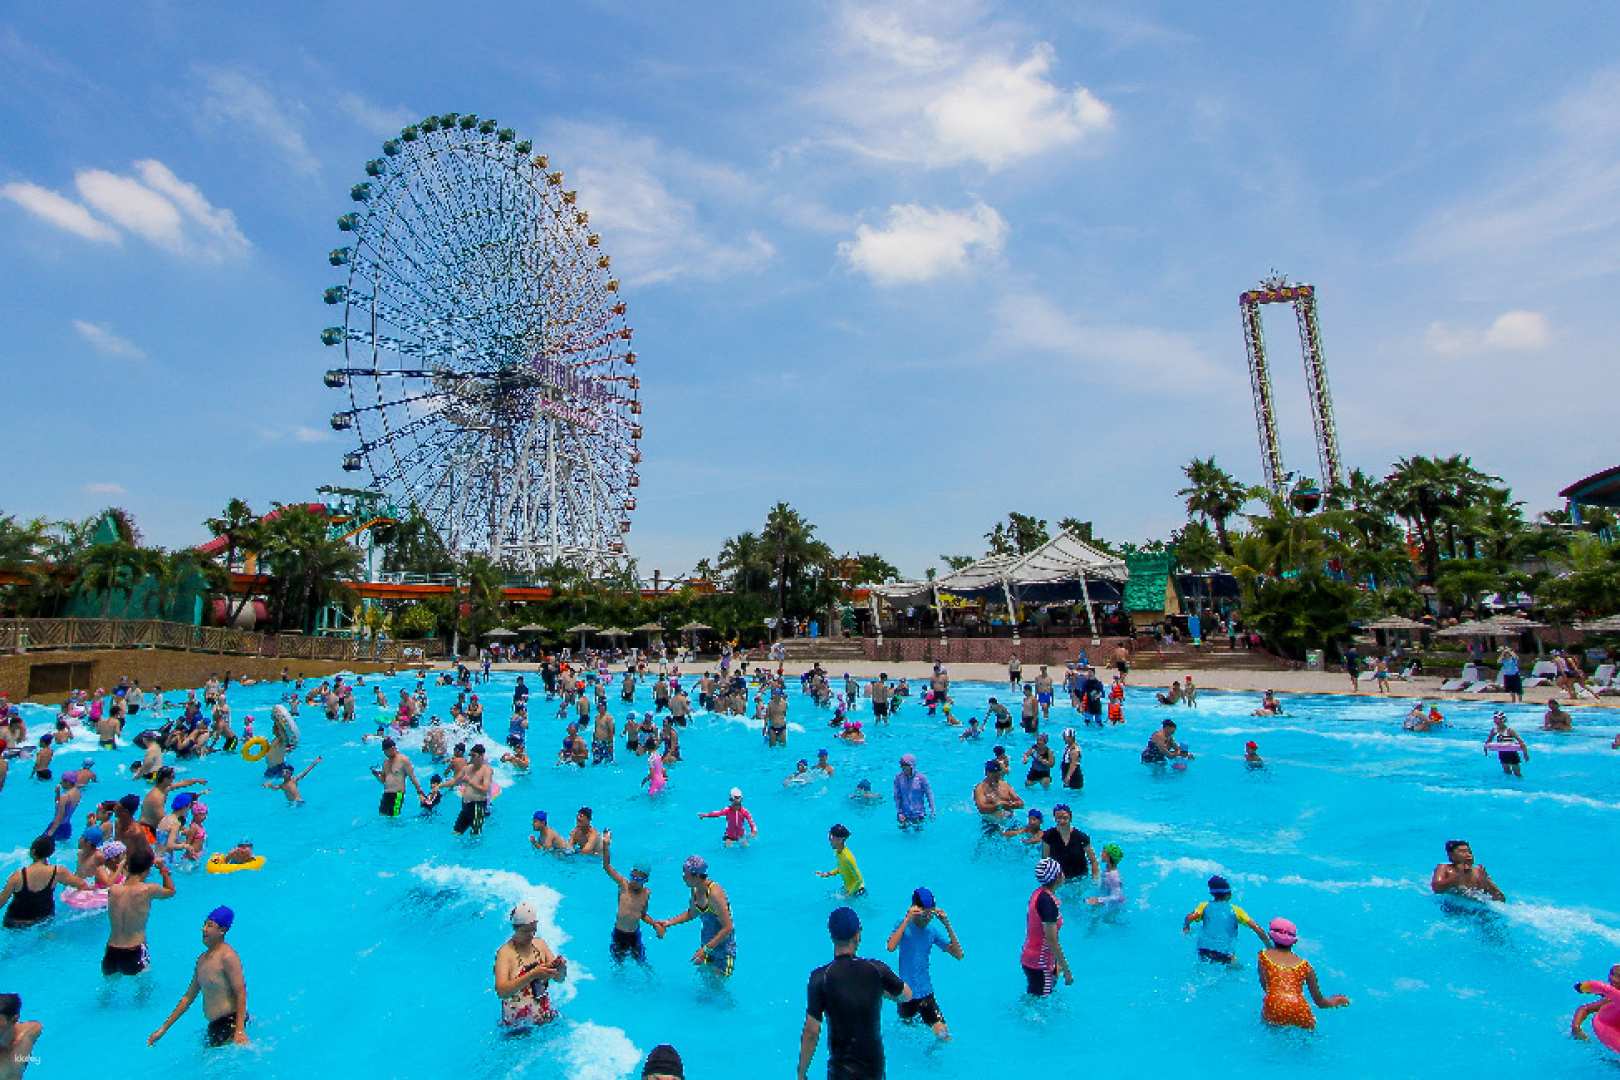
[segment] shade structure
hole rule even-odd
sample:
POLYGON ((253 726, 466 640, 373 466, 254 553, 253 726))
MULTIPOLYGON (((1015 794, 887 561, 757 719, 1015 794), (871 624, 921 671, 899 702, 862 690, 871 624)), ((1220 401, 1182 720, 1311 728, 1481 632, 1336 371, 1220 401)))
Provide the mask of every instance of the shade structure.
POLYGON ((1620 632, 1620 614, 1603 617, 1598 619, 1583 621, 1577 624, 1577 629, 1588 632, 1601 633, 1611 633, 1620 632))
POLYGON ((572 634, 576 633, 583 634, 597 632, 600 628, 592 624, 580 623, 567 629, 565 632, 572 634))
POLYGON ((531 623, 518 628, 520 633, 539 633, 544 632, 545 628, 537 624, 531 623))
POLYGON ((694 621, 682 625, 678 629, 682 632, 692 632, 707 631, 712 629, 710 626, 694 621))
POLYGON ((1520 616, 1502 615, 1484 621, 1489 624, 1499 627, 1504 634, 1517 634, 1531 630, 1544 628, 1546 624, 1520 616))
POLYGON ((514 638, 518 636, 516 632, 502 627, 498 627, 489 631, 483 635, 487 638, 514 638))
POLYGON ((615 638, 629 636, 631 632, 618 627, 611 627, 597 631, 600 636, 615 638))
POLYGON ((1521 631, 1506 627, 1499 623, 1488 620, 1472 620, 1438 631, 1437 637, 1468 637, 1515 636, 1521 631))
POLYGON ((1426 629, 1429 625, 1419 621, 1395 615, 1387 616, 1366 624, 1364 628, 1370 630, 1417 630, 1426 629))
POLYGON ((634 628, 634 632, 661 633, 664 628, 660 623, 654 622, 647 622, 634 628))

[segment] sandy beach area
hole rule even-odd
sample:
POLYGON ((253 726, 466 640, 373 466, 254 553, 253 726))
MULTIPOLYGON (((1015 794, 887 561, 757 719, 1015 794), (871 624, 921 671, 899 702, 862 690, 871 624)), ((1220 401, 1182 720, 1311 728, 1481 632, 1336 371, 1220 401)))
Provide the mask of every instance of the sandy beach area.
MULTIPOLYGON (((1164 688, 1174 681, 1192 677, 1200 692, 1227 691, 1259 693, 1268 689, 1281 693, 1350 695, 1350 679, 1342 672, 1155 668, 1131 669, 1127 685, 1164 688)), ((1377 693, 1371 680, 1360 683, 1360 696, 1505 703, 1510 700, 1505 693, 1441 693, 1442 678, 1423 676, 1406 683, 1392 678, 1388 695, 1377 693)), ((847 672, 864 680, 884 673, 892 679, 927 680, 933 666, 925 661, 885 662, 840 659, 823 661, 821 666, 835 677, 847 672)), ((1574 703, 1551 685, 1528 689, 1523 696, 1526 703, 1543 705, 1556 695, 1569 707, 1620 707, 1620 696, 1593 698, 1584 694, 1574 703)), ((946 666, 953 680, 1006 683, 1006 668, 998 664, 964 663, 946 666)), ((683 671, 694 674, 717 669, 717 662, 711 659, 682 665, 683 671)), ((538 671, 538 664, 496 664, 494 671, 538 671)), ((807 670, 813 661, 790 661, 783 666, 790 674, 807 670)), ((1039 668, 1028 664, 1022 669, 1025 682, 1035 678, 1039 668)), ((1108 681, 1112 674, 1099 668, 1099 676, 1108 681)), ((1062 669, 1052 669, 1053 678, 1061 678, 1062 669)))

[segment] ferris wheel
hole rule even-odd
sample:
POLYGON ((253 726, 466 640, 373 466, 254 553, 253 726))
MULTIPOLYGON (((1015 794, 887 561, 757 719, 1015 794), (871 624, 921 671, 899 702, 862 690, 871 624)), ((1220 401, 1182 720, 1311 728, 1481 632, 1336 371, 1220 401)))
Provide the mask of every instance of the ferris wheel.
POLYGON ((347 269, 347 280, 325 290, 324 300, 342 311, 343 323, 322 329, 321 340, 344 355, 325 375, 326 386, 347 391, 348 403, 329 418, 333 430, 353 433, 359 443, 342 458, 344 471, 369 471, 372 487, 427 516, 453 551, 480 551, 517 570, 557 560, 597 572, 624 558, 639 475, 642 404, 625 304, 586 212, 544 155, 493 120, 448 112, 407 127, 365 166, 368 179, 350 189, 356 208, 337 220, 350 242, 329 252, 330 265, 347 269))

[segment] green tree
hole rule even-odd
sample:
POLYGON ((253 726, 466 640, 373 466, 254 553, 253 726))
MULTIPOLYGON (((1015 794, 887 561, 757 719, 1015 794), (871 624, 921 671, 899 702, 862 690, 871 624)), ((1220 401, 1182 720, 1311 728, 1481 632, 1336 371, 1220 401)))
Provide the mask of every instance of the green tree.
POLYGON ((815 538, 815 526, 784 502, 778 502, 769 512, 759 540, 771 562, 775 585, 777 617, 785 621, 790 612, 790 596, 794 597, 793 614, 805 614, 832 600, 833 591, 826 572, 832 557, 831 548, 815 538))
POLYGON ((228 501, 221 514, 205 519, 204 525, 213 537, 224 539, 225 544, 218 570, 207 573, 210 585, 227 598, 226 626, 233 626, 241 611, 250 599, 250 591, 244 590, 239 597, 232 594, 230 575, 240 559, 245 562, 250 555, 256 558, 263 552, 266 541, 266 528, 245 500, 233 498, 228 501))
POLYGON ((856 553, 855 560, 857 564, 857 571, 851 584, 877 584, 898 581, 900 576, 899 570, 880 555, 856 553))
POLYGON ((1455 514, 1480 496, 1498 479, 1475 469, 1467 457, 1456 455, 1444 458, 1432 458, 1419 455, 1399 460, 1384 484, 1392 511, 1409 522, 1418 533, 1426 579, 1433 583, 1438 575, 1443 523, 1450 557, 1456 556, 1455 514))
POLYGON ((1222 551, 1210 527, 1200 520, 1187 521, 1182 529, 1172 535, 1170 545, 1174 551, 1177 563, 1190 573, 1204 573, 1218 564, 1222 551))
POLYGON ((1230 554, 1232 549, 1227 530, 1227 521, 1241 510, 1254 494, 1253 489, 1241 484, 1217 464, 1213 456, 1206 459, 1194 459, 1182 468, 1189 485, 1177 491, 1177 495, 1185 499, 1187 513, 1198 518, 1213 529, 1218 544, 1223 552, 1230 554))
POLYGON ((140 572, 149 564, 149 554, 134 544, 121 540, 93 545, 80 556, 75 567, 77 588, 83 594, 99 594, 102 599, 102 618, 110 618, 114 592, 132 590, 140 572))
POLYGON ((965 568, 978 560, 974 556, 957 554, 940 554, 939 559, 953 572, 965 568))
POLYGON ((267 524, 262 557, 274 577, 275 622, 281 627, 294 626, 307 631, 312 627, 317 612, 326 604, 348 599, 352 592, 348 584, 359 578, 363 570, 360 551, 347 542, 330 538, 326 517, 300 505, 283 506, 274 519, 267 524))
POLYGON ((392 573, 410 573, 435 574, 452 571, 455 561, 443 539, 428 519, 414 508, 400 520, 392 524, 379 526, 373 529, 373 541, 385 547, 382 563, 383 570, 392 573))
POLYGON ((988 555, 1028 554, 1050 540, 1046 520, 1014 511, 1009 511, 1006 522, 999 522, 984 535, 988 545, 988 555))

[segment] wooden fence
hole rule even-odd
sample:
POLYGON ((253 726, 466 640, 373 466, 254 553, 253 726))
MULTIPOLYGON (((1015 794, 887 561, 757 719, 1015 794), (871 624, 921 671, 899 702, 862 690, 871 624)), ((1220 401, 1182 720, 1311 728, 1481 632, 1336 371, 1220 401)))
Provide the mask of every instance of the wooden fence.
POLYGON ((0 620, 0 652, 64 649, 127 649, 152 648, 235 655, 306 660, 404 662, 441 657, 446 653, 441 639, 407 641, 293 634, 269 634, 219 627, 204 627, 152 619, 136 620, 54 618, 0 620))

